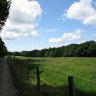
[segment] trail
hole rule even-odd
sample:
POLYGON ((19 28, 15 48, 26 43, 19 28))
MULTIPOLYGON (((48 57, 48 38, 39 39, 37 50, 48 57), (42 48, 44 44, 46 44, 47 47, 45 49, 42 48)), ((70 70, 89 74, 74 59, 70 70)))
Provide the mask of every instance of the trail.
POLYGON ((17 96, 16 92, 13 81, 11 72, 10 71, 9 67, 4 58, 0 58, 0 96, 17 96))

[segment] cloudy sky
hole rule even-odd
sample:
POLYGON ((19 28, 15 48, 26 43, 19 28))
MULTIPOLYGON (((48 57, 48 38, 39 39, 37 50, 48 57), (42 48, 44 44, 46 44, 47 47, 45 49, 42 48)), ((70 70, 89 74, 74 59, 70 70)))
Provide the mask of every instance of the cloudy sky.
POLYGON ((87 41, 92 40, 96 41, 96 0, 12 0, 12 4, 11 5, 9 18, 8 18, 5 26, 0 34, 4 41, 9 51, 15 51, 30 50, 46 48, 52 47, 56 47, 73 43, 79 43, 87 41))

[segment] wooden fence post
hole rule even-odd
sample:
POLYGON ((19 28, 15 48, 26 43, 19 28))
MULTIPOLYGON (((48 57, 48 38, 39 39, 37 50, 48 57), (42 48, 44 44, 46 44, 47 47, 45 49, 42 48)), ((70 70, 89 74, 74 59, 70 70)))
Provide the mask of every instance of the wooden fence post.
POLYGON ((40 72, 39 67, 36 68, 37 78, 37 89, 40 90, 40 72))
POLYGON ((69 89, 69 96, 75 96, 75 94, 74 83, 73 76, 68 76, 69 89))
POLYGON ((22 75, 22 70, 23 72, 22 67, 22 61, 20 61, 20 66, 19 64, 20 68, 20 72, 22 75))
POLYGON ((27 78, 29 75, 29 67, 27 63, 27 78))
POLYGON ((15 66, 15 56, 15 54, 13 58, 14 58, 13 60, 15 66))

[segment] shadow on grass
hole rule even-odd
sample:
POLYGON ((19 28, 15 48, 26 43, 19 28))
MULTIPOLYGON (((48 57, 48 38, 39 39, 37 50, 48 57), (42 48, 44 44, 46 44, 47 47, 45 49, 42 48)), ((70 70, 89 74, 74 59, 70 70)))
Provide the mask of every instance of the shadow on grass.
MULTIPOLYGON (((45 84, 41 84, 40 86, 40 90, 37 90, 37 86, 35 81, 35 83, 34 86, 30 80, 30 78, 28 78, 24 80, 22 79, 21 81, 19 78, 15 78, 14 82, 15 80, 15 84, 17 88, 19 96, 69 96, 68 87, 69 86, 53 86, 45 84)), ((89 92, 83 91, 83 88, 82 90, 78 89, 76 89, 76 96, 96 96, 96 92, 89 92)))
POLYGON ((20 96, 68 96, 68 87, 66 86, 63 87, 63 86, 50 86, 50 85, 47 85, 45 84, 40 86, 40 90, 37 90, 37 88, 36 85, 32 85, 32 84, 31 85, 27 85, 28 86, 24 85, 24 86, 22 86, 21 90, 19 90, 19 92, 18 92, 20 96), (26 87, 25 86, 26 86, 26 87))
MULTIPOLYGON (((14 81, 18 91, 19 96, 69 96, 68 87, 69 86, 55 86, 57 85, 53 86, 45 84, 41 84, 40 89, 41 90, 37 90, 36 83, 33 85, 32 82, 31 83, 29 76, 27 79, 26 76, 26 70, 24 71, 25 70, 21 68, 22 70, 20 70, 19 66, 17 69, 16 66, 17 66, 16 64, 14 68, 14 65, 9 64, 10 66, 11 71, 13 75, 14 81), (23 70, 24 72, 22 73, 23 72, 19 72, 23 70)), ((96 92, 86 92, 82 90, 84 89, 80 90, 80 89, 76 89, 76 96, 96 96, 96 92)), ((30 66, 29 65, 30 70, 29 71, 31 70, 31 66, 33 69, 33 66, 41 66, 43 65, 39 62, 46 62, 46 60, 30 60, 29 64, 30 66), (35 64, 35 62, 38 62, 38 64, 35 64), (31 62, 33 63, 30 63, 31 62)), ((40 71, 40 75, 42 72, 44 71, 40 71)), ((22 67, 24 68, 26 69, 26 67, 22 67)))
POLYGON ((80 89, 76 89, 76 96, 96 96, 96 92, 94 90, 93 92, 83 91, 83 88, 82 90, 80 89))
MULTIPOLYGON (((36 85, 28 84, 27 83, 24 85, 20 85, 22 86, 19 90, 18 92, 19 96, 69 96, 68 87, 69 86, 52 86, 44 84, 40 86, 40 90, 37 90, 37 89, 36 85)), ((78 90, 80 89, 76 90, 76 95, 74 96, 96 96, 96 92, 86 92, 82 90, 78 90)))

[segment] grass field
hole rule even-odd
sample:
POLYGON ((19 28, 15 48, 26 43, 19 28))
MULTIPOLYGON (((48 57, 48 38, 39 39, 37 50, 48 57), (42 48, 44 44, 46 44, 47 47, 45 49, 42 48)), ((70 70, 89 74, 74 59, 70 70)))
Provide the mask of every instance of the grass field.
MULTIPOLYGON (((73 58, 69 57, 68 58, 63 57, 51 58, 29 58, 19 57, 20 60, 22 60, 18 62, 18 64, 24 66, 24 62, 26 62, 26 64, 38 64, 40 67, 41 86, 41 90, 37 93, 33 86, 33 95, 30 93, 32 95, 28 95, 24 90, 23 89, 23 93, 25 92, 26 95, 25 96, 38 96, 39 93, 39 96, 68 96, 68 76, 70 76, 70 75, 74 77, 74 82, 76 91, 78 95, 76 96, 96 96, 96 58, 75 58, 77 57, 73 58), (31 62, 28 62, 29 61, 31 62)), ((30 73, 29 75, 30 79, 25 80, 28 82, 30 82, 29 87, 31 84, 35 86, 36 84, 36 80, 35 71, 31 69, 29 73, 30 73)), ((21 72, 18 71, 21 71, 17 67, 18 75, 21 75, 21 72)), ((24 72, 24 69, 23 70, 24 72)), ((26 72, 26 69, 25 70, 26 72)), ((32 93, 32 90, 31 91, 32 93)))

